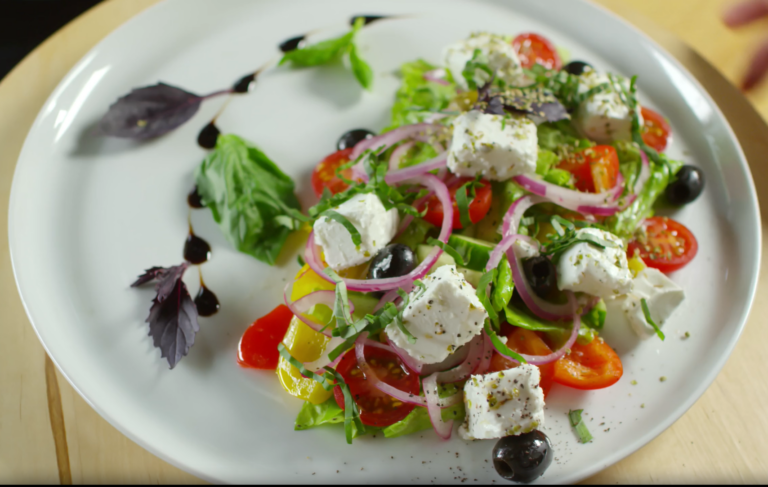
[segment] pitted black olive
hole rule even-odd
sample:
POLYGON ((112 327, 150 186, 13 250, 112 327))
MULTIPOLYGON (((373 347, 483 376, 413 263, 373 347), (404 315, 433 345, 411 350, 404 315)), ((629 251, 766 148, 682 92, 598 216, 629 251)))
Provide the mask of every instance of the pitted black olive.
POLYGON ((371 262, 368 273, 370 279, 381 279, 399 277, 408 274, 415 266, 416 262, 413 250, 408 246, 401 244, 391 244, 378 252, 374 257, 371 262))
POLYGON ((552 462, 553 458, 552 448, 548 437, 538 430, 516 436, 508 436, 500 439, 496 444, 493 450, 493 463, 496 470, 504 479, 522 483, 530 483, 542 475, 552 462))

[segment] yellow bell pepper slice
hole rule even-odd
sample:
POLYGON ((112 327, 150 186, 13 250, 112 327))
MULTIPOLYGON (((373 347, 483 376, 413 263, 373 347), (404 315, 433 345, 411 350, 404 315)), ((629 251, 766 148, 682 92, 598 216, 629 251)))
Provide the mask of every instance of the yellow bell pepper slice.
MULTIPOLYGON (((321 355, 330 339, 324 335, 315 331, 294 316, 284 338, 283 343, 294 358, 302 362, 316 361, 321 355)), ((311 379, 302 377, 300 372, 281 356, 278 361, 277 374, 281 384, 288 393, 298 398, 309 401, 313 404, 320 404, 324 402, 332 395, 332 391, 327 391, 318 383, 311 379)))

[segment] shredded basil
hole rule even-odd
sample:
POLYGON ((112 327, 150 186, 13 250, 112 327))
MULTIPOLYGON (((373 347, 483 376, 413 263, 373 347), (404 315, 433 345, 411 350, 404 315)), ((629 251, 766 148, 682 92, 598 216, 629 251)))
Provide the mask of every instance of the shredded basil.
POLYGON ((591 441, 593 437, 586 426, 581 416, 583 409, 579 409, 577 410, 570 410, 568 414, 571 426, 574 428, 577 435, 581 443, 587 443, 591 441))
POLYGON ((283 342, 279 343, 277 348, 280 355, 299 371, 304 376, 310 378, 318 383, 327 391, 333 390, 334 384, 330 383, 325 375, 319 375, 310 371, 304 367, 303 363, 294 358, 286 348, 283 342))
POLYGON ((409 302, 409 296, 402 289, 398 289, 398 295, 402 298, 403 302, 402 306, 396 317, 393 320, 398 329, 401 331, 406 338, 408 342, 412 344, 416 342, 416 337, 411 334, 409 330, 405 327, 403 317, 403 310, 408 306, 409 302))
POLYGON ((427 241, 428 245, 433 245, 439 247, 446 253, 454 259, 457 265, 461 266, 465 266, 465 262, 463 258, 457 250, 448 244, 440 241, 434 238, 430 237, 427 241))
POLYGON ((346 217, 334 210, 326 210, 321 216, 334 220, 343 225, 346 230, 350 233, 352 240, 358 249, 362 242, 362 236, 358 230, 346 217))
POLYGON ((641 301, 641 305, 644 316, 646 320, 654 329, 656 333, 663 342, 665 340, 665 336, 658 325, 654 321, 651 316, 646 299, 642 297, 641 301))
POLYGON ((477 287, 476 294, 482 304, 486 310, 495 328, 499 328, 499 321, 498 323, 499 316, 492 304, 487 292, 488 285, 492 283, 496 280, 498 270, 495 268, 484 273, 480 279, 477 287))
POLYGON ((456 191, 455 195, 461 224, 463 228, 467 228, 472 225, 472 222, 469 213, 469 208, 470 200, 467 193, 467 188, 472 182, 463 185, 456 191))
POLYGON ((343 394, 345 403, 344 414, 345 437, 348 444, 352 444, 354 432, 354 428, 357 428, 358 434, 365 434, 365 427, 360 419, 358 407, 353 398, 349 387, 339 372, 325 365, 326 374, 331 376, 336 379, 336 383, 340 388, 343 394))
POLYGON ((528 363, 521 355, 507 347, 500 339, 489 323, 489 319, 485 321, 484 328, 492 343, 495 349, 501 354, 509 357, 521 363, 528 363))

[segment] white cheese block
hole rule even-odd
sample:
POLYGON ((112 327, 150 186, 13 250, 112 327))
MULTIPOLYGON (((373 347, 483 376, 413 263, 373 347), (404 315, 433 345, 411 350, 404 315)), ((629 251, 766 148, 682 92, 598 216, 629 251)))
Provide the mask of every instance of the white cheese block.
MULTIPOLYGON (((443 56, 447 67, 456 83, 464 90, 468 89, 468 85, 462 73, 468 61, 472 59, 475 49, 479 49, 483 57, 487 59, 487 66, 495 72, 496 79, 501 79, 511 85, 519 85, 524 78, 523 70, 516 52, 511 43, 501 36, 487 33, 474 33, 469 38, 445 47, 443 56)), ((489 80, 488 73, 477 71, 474 78, 476 83, 481 84, 489 80)))
POLYGON ((625 248, 622 240, 610 233, 596 228, 585 228, 577 230, 577 235, 589 234, 612 243, 616 246, 602 249, 589 243, 580 242, 567 249, 561 256, 557 266, 557 277, 559 289, 586 293, 606 299, 624 294, 630 291, 632 286, 632 275, 628 268, 625 248))
POLYGON ((373 194, 368 193, 356 195, 334 209, 349 220, 362 236, 362 243, 358 246, 354 245, 350 232, 340 223, 323 216, 317 220, 313 227, 316 242, 322 249, 324 253, 324 259, 333 270, 338 271, 361 264, 367 261, 388 244, 396 234, 399 222, 397 210, 393 208, 387 211, 377 196, 373 194))
POLYGON ((633 280, 632 292, 606 301, 606 326, 615 327, 624 327, 629 326, 640 338, 648 338, 656 335, 654 328, 646 321, 640 300, 645 299, 649 309, 651 317, 660 328, 685 298, 683 289, 658 270, 651 268, 646 268, 639 272, 633 280))
POLYGON ((506 436, 527 433, 544 425, 544 395, 540 385, 540 372, 537 367, 529 364, 524 364, 514 368, 483 375, 472 375, 463 388, 466 413, 465 421, 459 429, 459 435, 466 440, 500 438, 506 436))
MULTIPOLYGON (((614 86, 610 82, 609 74, 589 71, 580 76, 579 92, 584 93, 591 89, 604 83, 609 83, 608 89, 593 95, 584 100, 578 108, 574 122, 577 128, 587 137, 600 143, 608 143, 615 140, 631 140, 632 112, 624 102, 614 86)), ((614 75, 614 80, 628 90, 629 82, 626 78, 614 75)))
POLYGON ((457 175, 473 177, 479 175, 492 180, 506 180, 517 175, 535 173, 538 153, 536 124, 523 115, 502 116, 484 113, 474 110, 458 115, 453 123, 453 136, 449 151, 447 162, 449 169, 457 175))
POLYGON ((417 287, 410 294, 409 303, 403 314, 403 326, 417 339, 412 345, 399 328, 393 322, 385 328, 388 337, 400 348, 416 359, 428 364, 442 362, 457 349, 470 341, 481 332, 487 313, 472 287, 457 270, 454 265, 443 265, 423 279, 425 290, 421 290, 417 287))

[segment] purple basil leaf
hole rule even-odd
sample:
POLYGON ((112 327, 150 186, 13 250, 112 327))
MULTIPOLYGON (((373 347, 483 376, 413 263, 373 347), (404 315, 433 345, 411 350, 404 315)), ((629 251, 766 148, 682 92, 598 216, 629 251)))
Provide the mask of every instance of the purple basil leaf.
POLYGON ((145 270, 144 274, 143 274, 138 277, 136 281, 131 284, 130 287, 137 287, 150 282, 156 279, 160 279, 166 268, 156 266, 145 270))
POLYGON ((489 85, 487 84, 479 90, 478 103, 477 107, 485 113, 501 115, 506 111, 527 114, 537 123, 546 122, 552 122, 570 118, 567 110, 557 98, 550 92, 540 88, 526 89, 512 88, 503 93, 493 95, 489 94, 489 85))
POLYGON ((158 277, 159 281, 156 286, 157 295, 156 300, 163 302, 173 291, 177 281, 181 281, 182 276, 188 267, 188 263, 185 262, 180 265, 171 267, 164 270, 160 276, 158 277))
POLYGON ((149 323, 149 334, 153 339, 154 346, 161 349, 161 357, 166 358, 171 369, 187 354, 194 343, 196 333, 199 331, 198 314, 197 309, 185 285, 179 276, 167 298, 161 301, 155 298, 146 322, 149 323))
POLYGON ((201 102, 204 98, 181 89, 161 82, 156 85, 135 89, 128 94, 120 98, 111 106, 98 124, 98 132, 102 135, 124 138, 147 139, 160 136, 180 126, 192 117, 198 110, 201 102))

